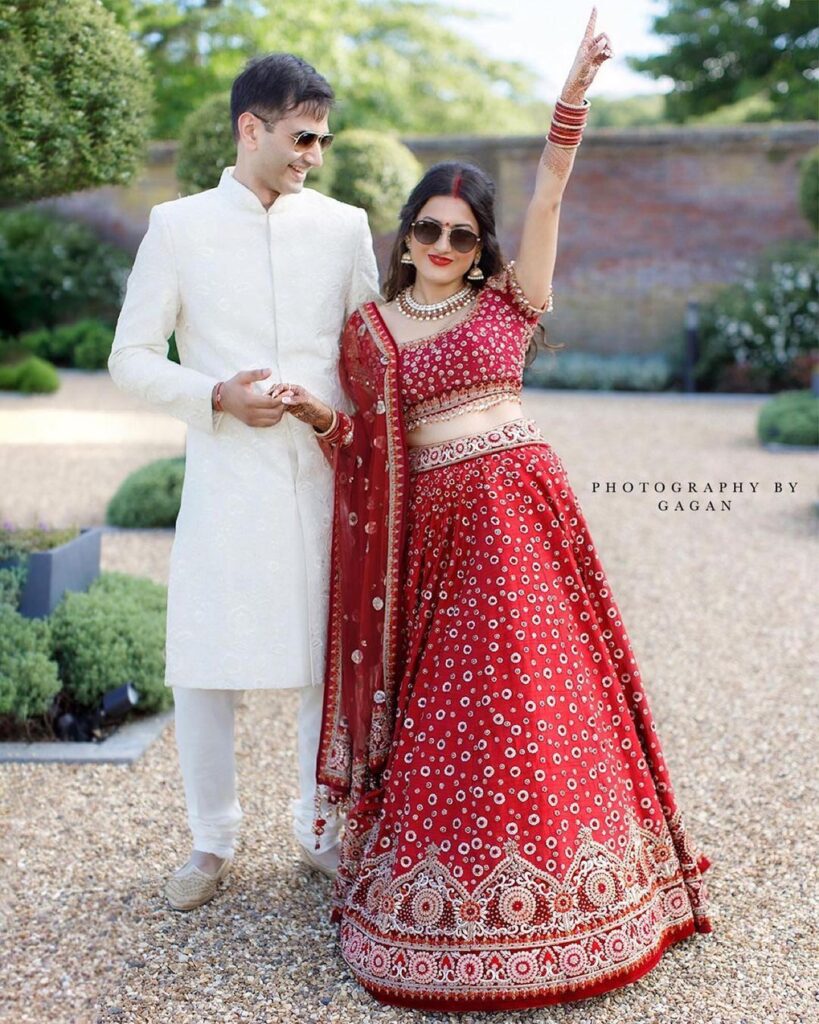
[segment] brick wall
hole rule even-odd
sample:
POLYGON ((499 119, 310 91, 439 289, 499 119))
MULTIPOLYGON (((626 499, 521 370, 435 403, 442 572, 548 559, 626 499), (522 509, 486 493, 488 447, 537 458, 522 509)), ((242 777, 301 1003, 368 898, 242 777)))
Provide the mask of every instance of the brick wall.
MULTIPOLYGON (((812 238, 812 232, 798 209, 798 162, 817 141, 816 124, 803 124, 630 130, 602 129, 587 131, 563 203, 554 287, 556 312, 547 320, 550 338, 578 350, 606 352, 668 351, 681 342, 683 309, 688 298, 706 298, 718 285, 737 279, 740 262, 779 240, 812 238)), ((425 167, 441 159, 465 159, 480 164, 498 183, 498 228, 505 254, 514 257, 543 142, 541 138, 467 138, 407 139, 425 167)), ((174 145, 156 144, 142 176, 128 189, 100 189, 57 200, 56 206, 95 225, 103 235, 134 249, 146 227, 149 206, 178 194, 173 172, 174 145)), ((383 268, 391 240, 382 237, 376 247, 383 268)))

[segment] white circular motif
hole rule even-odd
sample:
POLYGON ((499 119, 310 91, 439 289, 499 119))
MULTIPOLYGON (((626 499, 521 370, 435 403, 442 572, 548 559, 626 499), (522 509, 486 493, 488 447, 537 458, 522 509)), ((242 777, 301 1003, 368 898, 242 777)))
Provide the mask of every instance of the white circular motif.
POLYGON ((417 892, 412 901, 412 912, 418 924, 431 926, 436 924, 442 915, 444 907, 443 900, 439 892, 431 888, 426 888, 417 892))
POLYGON ((613 876, 607 870, 599 869, 592 872, 588 877, 585 884, 586 895, 592 904, 599 908, 606 907, 614 900, 616 893, 616 888, 613 876))
POLYGON ((459 958, 456 967, 456 973, 458 980, 465 984, 470 985, 475 984, 480 981, 484 973, 484 966, 482 961, 477 954, 466 953, 459 958))
POLYGON ((435 978, 437 973, 437 968, 435 958, 432 954, 422 951, 418 951, 412 956, 409 962, 409 972, 412 979, 419 982, 428 982, 435 978))
POLYGON ((537 958, 534 952, 517 952, 508 958, 505 965, 507 976, 513 983, 520 985, 531 983, 537 978, 538 970, 537 958))
POLYGON ((386 976, 390 968, 391 958, 389 948, 379 945, 374 945, 371 949, 368 958, 368 966, 371 973, 376 977, 381 978, 386 976))
POLYGON ((614 962, 619 962, 627 959, 632 952, 633 945, 627 934, 622 929, 615 929, 606 937, 605 944, 606 955, 614 962))
POLYGON ((685 916, 688 910, 688 902, 681 888, 677 888, 665 894, 664 908, 667 915, 676 918, 681 918, 685 916))
POLYGON ((565 947, 560 951, 559 958, 561 970, 567 975, 572 976, 582 973, 586 969, 587 963, 587 958, 583 947, 579 944, 573 944, 565 947))
POLYGON ((536 908, 536 901, 534 895, 527 889, 521 886, 514 886, 503 892, 499 900, 499 912, 504 921, 513 924, 525 924, 533 919, 536 908))

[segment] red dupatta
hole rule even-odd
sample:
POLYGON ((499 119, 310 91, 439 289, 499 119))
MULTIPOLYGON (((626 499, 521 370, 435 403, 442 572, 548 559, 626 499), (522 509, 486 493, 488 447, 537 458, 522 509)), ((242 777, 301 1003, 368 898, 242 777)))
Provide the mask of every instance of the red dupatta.
POLYGON ((394 341, 385 328, 374 303, 366 303, 349 317, 341 338, 340 373, 342 384, 357 411, 350 417, 340 414, 341 424, 324 447, 334 467, 334 501, 328 633, 323 717, 317 761, 317 784, 327 789, 317 794, 316 834, 321 834, 324 822, 319 815, 323 796, 346 809, 348 829, 361 833, 375 810, 380 792, 380 778, 391 745, 396 701, 396 658, 399 635, 400 587, 406 513, 407 481, 406 445, 399 389, 399 354, 394 341))

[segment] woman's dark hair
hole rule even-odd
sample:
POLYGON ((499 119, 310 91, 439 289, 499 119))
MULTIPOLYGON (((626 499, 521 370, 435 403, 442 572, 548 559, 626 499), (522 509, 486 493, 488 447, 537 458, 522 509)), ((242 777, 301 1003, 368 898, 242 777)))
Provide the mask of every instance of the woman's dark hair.
MULTIPOLYGON (((406 246, 405 239, 409 236, 412 224, 427 201, 436 196, 458 196, 469 205, 478 224, 481 252, 479 266, 485 278, 478 282, 469 282, 477 293, 484 287, 487 279, 499 273, 505 264, 496 232, 495 219, 495 185, 491 177, 476 165, 457 161, 444 161, 431 166, 411 192, 399 215, 399 226, 392 252, 383 292, 386 301, 393 301, 401 291, 414 283, 416 274, 414 265, 400 262, 406 246)), ((555 349, 545 341, 545 330, 538 324, 527 349, 527 366, 534 358, 540 344, 555 349)))
POLYGON ((329 83, 308 63, 301 58, 288 53, 272 53, 251 60, 234 81, 231 90, 231 115, 234 138, 238 141, 238 118, 244 111, 256 111, 274 120, 284 116, 296 108, 304 107, 317 118, 324 116, 333 106, 335 97, 329 83))

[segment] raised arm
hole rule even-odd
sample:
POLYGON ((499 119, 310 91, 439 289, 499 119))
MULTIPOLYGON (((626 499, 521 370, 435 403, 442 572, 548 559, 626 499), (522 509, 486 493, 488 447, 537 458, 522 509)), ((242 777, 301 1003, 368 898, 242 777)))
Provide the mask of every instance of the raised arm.
POLYGON ((561 92, 545 147, 539 162, 534 192, 525 217, 520 248, 516 261, 517 279, 528 300, 535 306, 544 306, 550 293, 556 257, 560 208, 563 194, 571 172, 587 115, 588 104, 585 95, 600 66, 613 55, 609 38, 606 33, 595 34, 597 8, 593 8, 574 62, 561 92))

